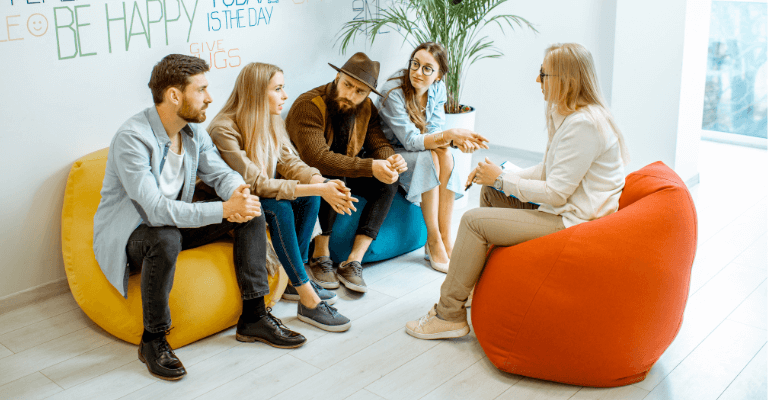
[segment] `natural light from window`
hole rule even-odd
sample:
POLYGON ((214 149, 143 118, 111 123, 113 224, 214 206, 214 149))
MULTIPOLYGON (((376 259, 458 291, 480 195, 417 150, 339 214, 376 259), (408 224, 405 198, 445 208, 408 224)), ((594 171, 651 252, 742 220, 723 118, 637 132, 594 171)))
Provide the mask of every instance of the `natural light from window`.
POLYGON ((702 130, 720 132, 765 139, 768 133, 767 123, 768 117, 767 97, 768 81, 766 74, 766 64, 768 49, 767 33, 768 15, 768 3, 764 1, 712 1, 712 8, 710 28, 702 130))

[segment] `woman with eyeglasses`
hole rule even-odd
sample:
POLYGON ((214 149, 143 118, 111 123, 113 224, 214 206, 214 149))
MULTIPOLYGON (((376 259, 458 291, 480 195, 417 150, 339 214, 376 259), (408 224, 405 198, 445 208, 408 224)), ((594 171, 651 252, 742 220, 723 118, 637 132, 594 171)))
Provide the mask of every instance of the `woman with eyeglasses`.
POLYGON ((624 183, 624 166, 630 161, 626 144, 601 94, 592 57, 589 51, 580 44, 554 44, 547 49, 536 82, 540 83, 546 106, 545 118, 548 130, 548 140, 543 162, 527 169, 513 168, 509 173, 487 160, 481 162, 470 174, 468 183, 482 184, 481 207, 468 211, 463 215, 457 237, 456 256, 451 259, 449 271, 442 285, 439 302, 423 318, 406 323, 406 333, 421 339, 439 339, 463 336, 470 332, 466 317, 466 304, 471 291, 481 274, 489 246, 511 246, 611 214, 617 210, 624 183))
POLYGON ((382 130, 393 145, 397 153, 402 155, 408 166, 407 172, 401 174, 399 182, 406 192, 406 199, 415 204, 420 203, 428 234, 425 259, 429 260, 432 268, 445 273, 452 253, 451 224, 454 200, 463 196, 463 188, 458 175, 453 173, 455 147, 469 153, 479 148, 488 148, 485 137, 466 129, 456 129, 443 130, 445 119, 446 88, 443 79, 449 71, 446 51, 439 43, 427 42, 417 46, 410 56, 408 67, 393 74, 386 82, 381 91, 385 97, 376 100, 382 122, 382 130))
POLYGON ((354 200, 343 182, 324 178, 317 169, 307 166, 297 155, 290 142, 280 114, 287 95, 284 89, 284 73, 278 66, 262 63, 248 63, 239 73, 230 97, 208 127, 208 132, 225 162, 242 176, 253 192, 260 197, 261 206, 268 223, 273 247, 290 280, 283 298, 298 301, 297 319, 327 331, 340 332, 350 329, 351 321, 331 306, 339 297, 321 287, 308 278, 304 265, 307 261, 310 241, 322 198, 338 213, 352 213, 354 200))

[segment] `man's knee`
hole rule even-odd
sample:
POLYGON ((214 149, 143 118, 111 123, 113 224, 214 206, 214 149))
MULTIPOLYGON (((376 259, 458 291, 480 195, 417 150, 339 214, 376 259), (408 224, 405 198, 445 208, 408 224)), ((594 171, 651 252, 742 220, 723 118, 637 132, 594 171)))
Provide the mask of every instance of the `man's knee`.
POLYGON ((242 229, 258 234, 265 234, 266 230, 266 225, 265 212, 263 209, 261 215, 257 216, 253 218, 249 221, 242 224, 242 229))
POLYGON ((151 242, 157 253, 172 261, 175 260, 182 249, 182 236, 178 228, 170 226, 164 226, 160 227, 150 227, 148 233, 147 240, 151 242))
POLYGON ((384 188, 382 190, 384 194, 388 197, 393 198, 397 191, 399 183, 397 181, 391 184, 383 184, 384 188))

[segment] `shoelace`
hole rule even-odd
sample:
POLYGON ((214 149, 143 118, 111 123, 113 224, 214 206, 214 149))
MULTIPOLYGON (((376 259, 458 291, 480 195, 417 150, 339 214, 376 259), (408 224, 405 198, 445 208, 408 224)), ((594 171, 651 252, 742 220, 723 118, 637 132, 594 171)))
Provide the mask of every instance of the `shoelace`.
POLYGON ((272 308, 267 306, 266 311, 267 309, 267 314, 268 320, 272 322, 272 324, 283 330, 288 331, 290 330, 284 325, 280 319, 271 314, 272 308))
POLYGON ((433 317, 428 314, 419 319, 418 326, 420 328, 421 328, 433 317))
MULTIPOLYGON (((161 340, 158 345, 158 350, 161 352, 167 352, 171 354, 171 355, 175 357, 175 354, 168 343, 167 340, 161 340)), ((165 332, 166 337, 167 336, 172 328, 171 328, 166 331, 165 332)))
POLYGON ((355 261, 352 261, 344 265, 345 268, 349 267, 353 269, 356 276, 362 276, 362 267, 360 263, 355 261))
POLYGON ((337 309, 334 307, 328 304, 324 301, 321 301, 318 306, 320 306, 326 308, 332 316, 336 316, 338 313, 337 309))
POLYGON ((322 287, 314 281, 310 280, 311 285, 317 294, 322 288, 322 287))
POLYGON ((322 268, 323 272, 329 273, 333 273, 333 262, 330 258, 325 260, 317 262, 321 268, 322 268))

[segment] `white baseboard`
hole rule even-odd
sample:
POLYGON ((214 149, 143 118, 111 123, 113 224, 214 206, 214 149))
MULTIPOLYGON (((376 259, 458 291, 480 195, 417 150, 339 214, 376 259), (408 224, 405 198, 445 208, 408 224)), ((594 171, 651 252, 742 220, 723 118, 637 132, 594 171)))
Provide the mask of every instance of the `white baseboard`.
POLYGON ((66 277, 61 279, 28 289, 0 298, 0 315, 30 304, 58 295, 69 292, 69 287, 66 277))

